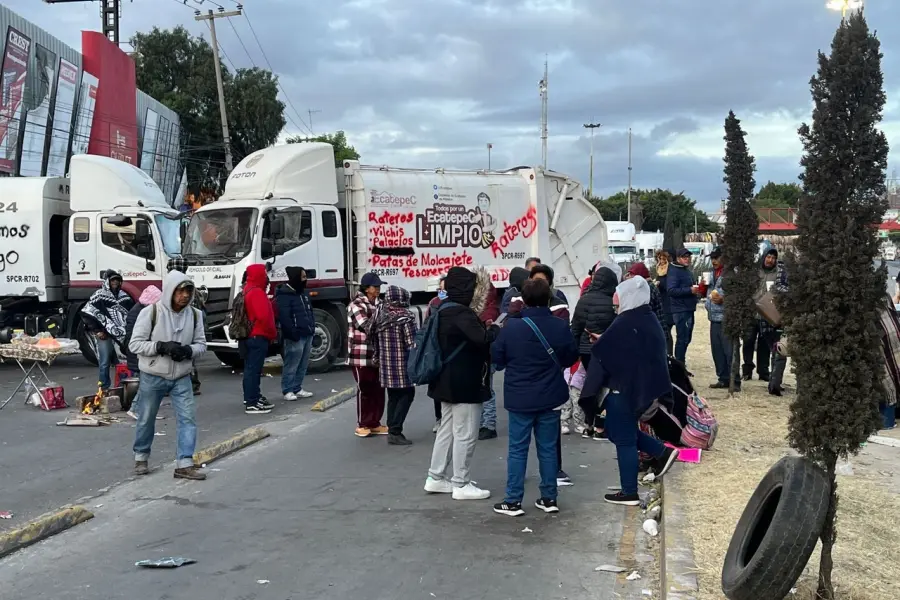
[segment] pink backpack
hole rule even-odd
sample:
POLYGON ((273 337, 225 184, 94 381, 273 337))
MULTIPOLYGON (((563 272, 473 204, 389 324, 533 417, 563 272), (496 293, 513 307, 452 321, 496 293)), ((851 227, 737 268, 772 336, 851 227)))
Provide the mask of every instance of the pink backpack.
POLYGON ((688 399, 685 425, 682 432, 681 441, 684 446, 708 450, 712 448, 718 431, 718 422, 707 402, 696 393, 689 394, 678 388, 688 399))

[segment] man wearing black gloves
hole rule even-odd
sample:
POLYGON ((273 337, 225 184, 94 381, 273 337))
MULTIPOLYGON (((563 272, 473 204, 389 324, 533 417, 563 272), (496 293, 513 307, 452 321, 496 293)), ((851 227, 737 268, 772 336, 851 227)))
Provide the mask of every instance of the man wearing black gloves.
POLYGON ((162 398, 170 395, 175 413, 177 433, 175 478, 206 480, 206 475, 194 466, 193 459, 197 436, 195 420, 195 404, 191 381, 192 361, 207 350, 202 317, 199 311, 191 306, 195 292, 194 283, 184 274, 174 269, 164 279, 161 300, 141 311, 135 324, 128 349, 138 356, 140 373, 141 409, 136 428, 134 448, 135 460, 135 474, 142 475, 149 473, 148 461, 155 432, 156 417, 162 398))

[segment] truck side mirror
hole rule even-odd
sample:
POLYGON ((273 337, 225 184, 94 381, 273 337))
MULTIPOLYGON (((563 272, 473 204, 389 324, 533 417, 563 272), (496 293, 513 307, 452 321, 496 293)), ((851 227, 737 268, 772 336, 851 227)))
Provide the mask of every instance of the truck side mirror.
POLYGON ((149 222, 143 219, 137 219, 135 222, 135 244, 138 246, 145 245, 149 245, 151 238, 151 234, 149 222))
POLYGON ((271 218, 270 223, 270 233, 273 240, 283 239, 285 236, 285 221, 283 216, 279 215, 271 218))

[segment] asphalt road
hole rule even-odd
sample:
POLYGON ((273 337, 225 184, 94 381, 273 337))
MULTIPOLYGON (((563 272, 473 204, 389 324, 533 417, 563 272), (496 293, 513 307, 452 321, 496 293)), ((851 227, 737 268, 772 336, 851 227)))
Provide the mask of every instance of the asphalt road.
MULTIPOLYGON (((623 564, 643 542, 627 534, 641 525, 636 510, 604 504, 601 497, 609 485, 618 484, 611 444, 565 437, 564 461, 577 484, 561 491, 559 515, 545 515, 530 505, 537 495, 536 466, 532 452, 526 489, 527 515, 517 519, 493 514, 490 505, 503 495, 507 436, 477 444, 472 472, 480 485, 495 492, 491 501, 459 502, 444 496, 428 496, 422 489, 431 452, 432 403, 420 391, 406 424, 413 447, 390 447, 384 438, 354 438, 355 407, 351 401, 314 419, 302 414, 270 425, 273 437, 219 462, 206 482, 175 481, 167 470, 118 487, 104 497, 95 519, 0 561, 0 586, 4 600, 64 599, 68 600, 259 599, 476 600, 539 598, 547 600, 603 600, 640 598, 649 581, 626 582, 623 576, 593 571, 600 564, 623 564), (180 555, 198 560, 196 564, 171 570, 140 569, 134 561, 180 555)), ((505 415, 501 409, 500 431, 506 430, 505 415)))
MULTIPOLYGON (((92 496, 131 477, 133 458, 134 421, 119 412, 120 422, 100 428, 62 427, 55 425, 74 410, 44 411, 24 403, 25 396, 20 392, 0 413, 0 511, 13 511, 14 518, 0 521, 0 530, 16 528, 32 518, 87 496, 92 496)), ((270 415, 249 416, 243 413, 241 375, 222 365, 210 354, 200 361, 202 393, 197 399, 198 449, 224 439, 246 428, 300 413, 314 417, 308 410, 314 402, 353 385, 352 375, 346 368, 322 375, 309 375, 305 387, 316 394, 312 399, 288 403, 281 401, 279 374, 262 379, 263 392, 277 407, 270 415)), ((72 406, 76 396, 91 394, 96 391, 97 370, 80 357, 62 357, 47 373, 64 387, 66 399, 72 406)), ((170 401, 165 400, 159 414, 164 418, 157 421, 157 431, 167 434, 155 437, 151 467, 161 467, 170 478, 175 452, 175 421, 170 401)), ((23 376, 14 361, 0 365, 0 388, 3 402, 23 376)))

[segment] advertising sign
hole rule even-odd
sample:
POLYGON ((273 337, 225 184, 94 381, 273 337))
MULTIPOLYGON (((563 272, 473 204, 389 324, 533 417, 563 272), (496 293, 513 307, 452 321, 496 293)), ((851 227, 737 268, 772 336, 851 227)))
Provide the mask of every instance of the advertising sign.
POLYGON ((36 43, 35 47, 36 69, 33 75, 32 92, 26 117, 24 134, 22 138, 22 148, 19 174, 23 176, 41 176, 44 163, 44 152, 47 135, 47 127, 53 90, 56 79, 57 58, 55 53, 36 43))
POLYGON ((66 60, 61 58, 59 62, 59 71, 57 79, 55 100, 53 114, 50 147, 48 155, 46 176, 64 176, 66 172, 67 155, 71 136, 71 129, 75 108, 75 101, 77 86, 78 67, 66 60))
POLYGON ((152 176, 158 141, 158 125, 159 115, 151 109, 147 109, 141 151, 140 168, 152 176))
POLYGON ((99 85, 99 79, 86 71, 82 75, 82 81, 80 89, 78 108, 72 145, 72 156, 86 154, 91 138, 91 133, 99 85))
POLYGON ((2 65, 0 69, 0 171, 11 173, 15 173, 18 150, 19 124, 21 120, 23 100, 31 42, 30 38, 10 26, 7 32, 2 65))

